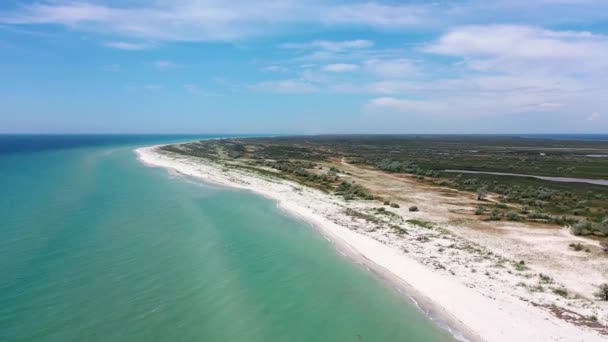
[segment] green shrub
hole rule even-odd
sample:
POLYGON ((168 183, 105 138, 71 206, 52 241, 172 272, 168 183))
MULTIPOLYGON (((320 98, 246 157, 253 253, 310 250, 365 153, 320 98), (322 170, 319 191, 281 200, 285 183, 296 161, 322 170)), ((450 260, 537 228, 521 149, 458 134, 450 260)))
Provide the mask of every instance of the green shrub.
POLYGON ((568 292, 567 289, 563 288, 554 288, 552 292, 558 295, 563 297, 567 297, 568 296, 568 292))
POLYGON ((550 276, 546 275, 542 274, 539 274, 539 283, 544 284, 552 284, 554 282, 552 278, 550 276))
POLYGON ((418 207, 416 206, 411 206, 410 208, 409 206, 409 211, 412 212, 416 212, 418 211, 418 207))
POLYGON ((508 211, 506 215, 507 220, 514 221, 519 221, 521 218, 519 214, 513 211, 508 211))
POLYGON ((491 211, 490 216, 488 219, 492 221, 498 221, 501 219, 502 215, 500 211, 496 208, 491 211))
POLYGON ((579 236, 588 234, 591 229, 592 229, 592 225, 590 222, 586 221, 580 221, 576 223, 571 227, 571 232, 575 235, 579 236))
POLYGON ((527 215, 527 217, 530 219, 541 219, 546 220, 551 219, 551 216, 543 213, 536 212, 532 212, 527 215))
POLYGON ((525 265, 525 261, 522 260, 520 261, 514 265, 515 270, 520 271, 524 271, 528 269, 529 268, 525 265))
POLYGON ((393 202, 389 204, 391 205, 390 206, 393 208, 400 208, 400 205, 397 203, 393 202))

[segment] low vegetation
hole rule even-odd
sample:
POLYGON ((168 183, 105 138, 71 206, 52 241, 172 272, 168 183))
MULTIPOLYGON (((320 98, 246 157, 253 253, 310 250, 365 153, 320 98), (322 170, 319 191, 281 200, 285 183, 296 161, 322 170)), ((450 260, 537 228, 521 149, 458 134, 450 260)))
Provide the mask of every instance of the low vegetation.
MULTIPOLYGON (((454 173, 444 171, 450 169, 516 173, 549 176, 608 179, 608 158, 591 158, 586 155, 608 152, 608 142, 596 141, 561 141, 508 137, 458 136, 325 136, 258 138, 212 140, 186 144, 165 146, 165 150, 207 158, 223 162, 236 160, 258 170, 275 170, 274 175, 301 183, 342 197, 347 200, 367 200, 378 199, 366 188, 349 180, 348 173, 335 166, 327 168, 319 165, 339 160, 396 174, 408 174, 427 184, 467 191, 482 203, 474 212, 481 220, 498 221, 529 221, 568 226, 575 235, 608 236, 608 187, 581 183, 559 183, 530 178, 480 174, 454 173)), ((383 199, 384 204, 397 208, 399 204, 383 199)), ((409 211, 416 211, 417 207, 412 206, 409 211)))
POLYGON ((599 299, 604 301, 608 301, 608 283, 604 283, 599 286, 599 289, 596 295, 599 299))
POLYGON ((575 251, 582 251, 583 249, 583 245, 580 243, 573 243, 569 244, 569 247, 575 251))
POLYGON ((420 227, 429 229, 434 227, 432 226, 434 226, 432 222, 422 220, 414 219, 409 219, 411 220, 406 220, 407 223, 420 227))

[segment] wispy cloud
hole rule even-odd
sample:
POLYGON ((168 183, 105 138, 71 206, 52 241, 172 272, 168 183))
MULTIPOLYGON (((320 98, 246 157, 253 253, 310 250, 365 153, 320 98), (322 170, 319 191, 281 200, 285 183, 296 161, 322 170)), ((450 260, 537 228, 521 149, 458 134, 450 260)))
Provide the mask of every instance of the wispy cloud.
POLYGON ((180 67, 179 65, 171 61, 165 60, 159 60, 152 62, 151 65, 160 71, 166 71, 178 68, 180 67))
POLYGON ((261 69, 262 71, 267 72, 286 72, 289 70, 288 68, 283 66, 271 65, 272 66, 267 66, 261 69))
POLYGON ((328 0, 294 1, 259 0, 254 4, 245 0, 224 1, 210 0, 198 0, 112 1, 105 4, 90 0, 59 0, 47 1, 39 0, 33 3, 23 4, 0 11, 0 22, 7 25, 50 24, 60 25, 75 30, 157 41, 233 41, 249 37, 288 32, 300 28, 307 31, 330 27, 347 28, 371 28, 377 30, 402 30, 414 28, 443 28, 466 23, 482 25, 494 21, 503 21, 507 17, 513 22, 532 21, 540 24, 546 22, 555 24, 576 22, 585 23, 592 19, 607 20, 608 2, 600 0, 572 1, 527 0, 498 0, 492 1, 472 0, 431 2, 427 1, 416 1, 400 2, 358 0, 347 3, 328 0))
POLYGON ((261 82, 253 86, 254 89, 265 91, 280 93, 308 93, 315 92, 319 89, 316 86, 309 82, 301 80, 293 79, 286 79, 288 80, 269 81, 265 82, 261 82))
POLYGON ((410 76, 415 73, 417 69, 412 61, 407 59, 373 59, 365 61, 365 68, 369 71, 381 77, 386 78, 398 78, 410 76))
POLYGON ((147 48, 151 47, 147 44, 141 43, 136 43, 117 41, 113 41, 115 42, 107 42, 103 45, 110 48, 114 48, 116 49, 133 51, 149 49, 147 48))
POLYGON ((311 42, 301 43, 285 43, 280 45, 281 48, 290 49, 317 49, 331 51, 341 51, 353 49, 360 49, 369 48, 374 45, 373 41, 360 39, 355 40, 334 41, 324 40, 316 40, 311 42))
POLYGON ((593 34, 589 32, 559 31, 548 30, 532 26, 514 25, 489 25, 485 26, 471 26, 454 28, 440 37, 438 41, 425 47, 423 50, 431 53, 462 58, 472 68, 483 71, 492 70, 519 70, 523 68, 562 72, 566 71, 575 72, 586 71, 608 67, 608 36, 593 34))
POLYGON ((379 27, 409 25, 425 20, 419 15, 418 6, 402 5, 386 5, 363 2, 350 5, 338 5, 328 0, 319 0, 314 2, 262 0, 252 5, 251 1, 239 0, 224 2, 209 0, 159 0, 151 2, 131 1, 120 3, 103 4, 76 0, 55 0, 51 2, 42 1, 20 6, 12 10, 0 12, 0 23, 11 24, 55 24, 89 32, 110 33, 130 37, 135 37, 163 41, 229 41, 276 32, 287 27, 310 25, 337 26, 353 25, 379 27))
POLYGON ((183 87, 185 90, 192 94, 200 96, 206 96, 210 97, 217 96, 217 94, 215 93, 210 92, 204 89, 200 86, 196 84, 184 84, 183 87))
POLYGON ((337 63, 333 64, 324 65, 323 70, 329 72, 335 72, 339 73, 344 72, 350 72, 359 69, 359 66, 355 64, 337 63))
MULTIPOLYGON (((578 113, 576 119, 581 122, 604 120, 598 113, 608 106, 608 35, 593 24, 608 21, 608 2, 601 0, 533 0, 389 1, 373 0, 335 1, 328 0, 294 1, 260 0, 253 5, 250 1, 185 0, 125 1, 75 0, 35 0, 0 10, 0 30, 38 30, 46 25, 59 25, 73 32, 84 32, 87 39, 99 39, 98 43, 110 48, 132 51, 171 46, 170 42, 240 42, 251 37, 270 35, 273 40, 258 40, 246 49, 253 54, 260 41, 273 41, 272 46, 263 46, 263 57, 255 56, 257 72, 223 87, 231 89, 286 93, 336 92, 361 94, 370 99, 365 108, 378 112, 416 113, 438 115, 487 115, 545 113, 578 113), (310 38, 277 44, 279 37, 303 37, 302 31, 310 38), (596 32, 561 30, 557 27, 586 27, 596 32), (495 23, 519 23, 507 25, 495 23)), ((147 57, 148 66, 164 71, 180 67, 175 62, 147 57)), ((210 93, 197 84, 178 84, 180 90, 207 97, 210 93)), ((162 85, 150 84, 133 89, 160 90, 162 85)), ((120 70, 119 65, 103 67, 111 72, 120 70)), ((217 70, 231 76, 232 70, 217 70)), ((17 39, 3 44, 19 44, 17 39)), ((53 34, 62 34, 63 30, 54 30, 53 34)))
POLYGON ((147 84, 143 86, 143 89, 151 91, 156 91, 161 90, 165 87, 163 85, 157 84, 147 84))

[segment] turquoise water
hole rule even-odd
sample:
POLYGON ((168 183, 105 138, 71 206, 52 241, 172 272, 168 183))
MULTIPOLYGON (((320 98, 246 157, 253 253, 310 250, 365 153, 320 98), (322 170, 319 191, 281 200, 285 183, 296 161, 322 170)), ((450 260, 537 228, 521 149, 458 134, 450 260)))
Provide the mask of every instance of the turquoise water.
POLYGON ((370 274, 339 255, 326 240, 306 224, 281 213, 272 202, 247 192, 210 186, 172 175, 164 170, 146 167, 138 162, 132 150, 134 142, 121 142, 114 144, 101 143, 75 148, 61 147, 0 154, 0 341, 443 341, 452 339, 443 331, 438 329, 407 301, 370 274))

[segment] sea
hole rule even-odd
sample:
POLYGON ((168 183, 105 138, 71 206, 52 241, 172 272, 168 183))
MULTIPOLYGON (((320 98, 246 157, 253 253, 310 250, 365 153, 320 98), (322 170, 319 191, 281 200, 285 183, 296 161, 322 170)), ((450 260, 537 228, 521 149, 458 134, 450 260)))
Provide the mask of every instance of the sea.
POLYGON ((173 174, 163 169, 147 167, 137 160, 134 147, 226 136, 108 135, 0 135, 0 341, 237 341, 242 342, 305 341, 450 341, 454 338, 438 326, 409 300, 392 287, 336 251, 328 241, 311 226, 280 211, 274 202, 249 192, 209 185, 173 174))

